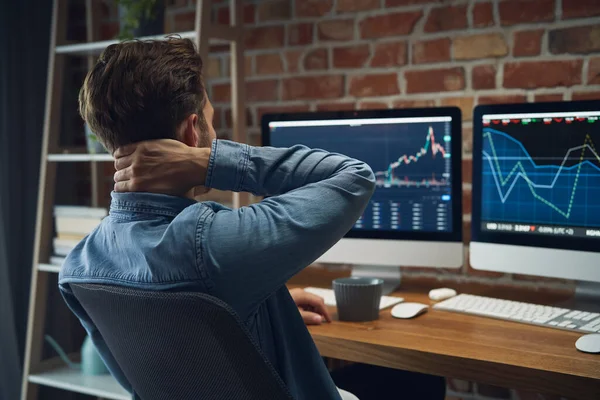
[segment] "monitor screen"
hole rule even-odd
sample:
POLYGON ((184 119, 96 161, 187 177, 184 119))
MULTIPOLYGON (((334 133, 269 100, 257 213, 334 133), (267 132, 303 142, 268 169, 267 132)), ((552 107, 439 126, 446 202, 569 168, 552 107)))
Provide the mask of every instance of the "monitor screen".
POLYGON ((473 223, 479 225, 477 230, 491 239, 500 235, 511 241, 510 236, 515 237, 515 244, 533 244, 549 247, 570 248, 578 240, 584 250, 586 246, 581 240, 592 241, 600 239, 600 147, 600 110, 597 103, 593 108, 589 102, 585 104, 563 103, 513 106, 511 110, 505 106, 490 106, 476 112, 474 158, 474 200, 473 223))
POLYGON ((454 201, 456 185, 460 186, 460 169, 456 177, 453 162, 453 141, 457 141, 460 150, 460 134, 453 133, 456 115, 403 116, 363 114, 346 115, 329 118, 318 112, 306 117, 294 119, 292 115, 282 119, 269 120, 265 127, 268 131, 269 145, 277 147, 288 147, 298 144, 343 154, 368 163, 376 175, 376 189, 364 213, 355 224, 353 230, 360 238, 361 233, 450 233, 454 231, 455 208, 460 201, 454 201))

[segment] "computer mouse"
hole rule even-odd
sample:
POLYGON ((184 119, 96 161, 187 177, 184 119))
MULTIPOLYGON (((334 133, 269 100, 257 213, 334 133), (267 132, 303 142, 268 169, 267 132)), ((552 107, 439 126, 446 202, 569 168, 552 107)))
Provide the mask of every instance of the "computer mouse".
POLYGON ((581 337, 577 340, 575 345, 577 350, 588 353, 600 353, 600 334, 588 334, 581 337))
POLYGON ((402 303, 397 305, 392 308, 391 313, 394 318, 407 319, 415 317, 427 311, 429 305, 418 303, 412 303, 408 302, 406 303, 402 303))
POLYGON ((429 292, 429 298, 434 301, 441 301, 453 297, 457 295, 457 293, 454 289, 446 288, 437 288, 439 289, 434 289, 429 292))

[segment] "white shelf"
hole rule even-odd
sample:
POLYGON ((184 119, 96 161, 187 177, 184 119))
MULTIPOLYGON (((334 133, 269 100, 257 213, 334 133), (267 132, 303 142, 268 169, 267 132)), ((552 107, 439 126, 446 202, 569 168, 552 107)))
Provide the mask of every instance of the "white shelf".
POLYGON ((48 154, 47 160, 53 162, 110 162, 115 161, 111 154, 48 154))
POLYGON ((39 264, 38 265, 38 270, 41 271, 49 272, 58 273, 60 272, 61 266, 52 264, 41 263, 39 264))
MULTIPOLYGON (((56 46, 55 50, 57 54, 67 54, 82 55, 99 54, 108 46, 119 43, 119 40, 107 40, 105 41, 101 41, 85 43, 62 45, 56 46)), ((189 31, 180 33, 164 34, 135 38, 139 40, 163 40, 172 35, 179 35, 181 38, 196 39, 196 31, 189 31)), ((227 40, 219 39, 210 39, 209 44, 221 45, 231 43, 227 40)))
POLYGON ((81 371, 68 368, 69 367, 58 367, 45 372, 29 375, 28 380, 32 383, 48 386, 65 390, 113 400, 131 400, 131 395, 121 387, 117 381, 110 375, 90 376, 83 375, 81 371))

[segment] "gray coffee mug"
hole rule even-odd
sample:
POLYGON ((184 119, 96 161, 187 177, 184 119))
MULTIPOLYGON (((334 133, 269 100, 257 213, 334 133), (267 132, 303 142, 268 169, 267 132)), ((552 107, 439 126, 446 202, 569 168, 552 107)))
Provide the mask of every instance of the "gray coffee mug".
POLYGON ((335 279, 332 284, 335 295, 338 313, 338 317, 340 321, 346 321, 363 322, 377 320, 379 317, 379 309, 383 287, 383 280, 376 278, 349 277, 343 278, 335 279))

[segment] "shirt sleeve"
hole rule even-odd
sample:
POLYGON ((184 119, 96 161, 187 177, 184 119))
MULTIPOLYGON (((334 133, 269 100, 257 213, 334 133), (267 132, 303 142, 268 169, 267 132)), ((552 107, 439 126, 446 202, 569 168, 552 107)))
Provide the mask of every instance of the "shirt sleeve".
POLYGON ((223 190, 244 191, 263 196, 271 196, 259 203, 233 210, 222 210, 206 218, 198 227, 199 264, 204 265, 214 285, 215 294, 231 305, 244 318, 251 315, 258 305, 299 271, 316 260, 348 232, 363 212, 375 188, 374 174, 366 163, 340 155, 298 146, 286 149, 253 146, 222 140, 213 142, 205 186, 223 190))
POLYGON ((79 302, 73 294, 68 284, 61 284, 59 287, 61 294, 71 311, 75 314, 90 337, 93 343, 111 374, 125 390, 132 394, 132 399, 136 399, 132 386, 126 378, 113 356, 99 331, 79 302))

